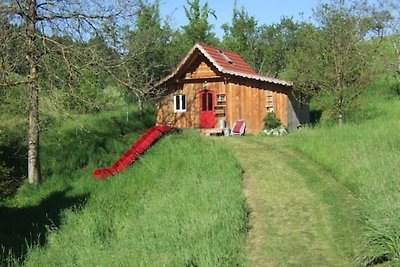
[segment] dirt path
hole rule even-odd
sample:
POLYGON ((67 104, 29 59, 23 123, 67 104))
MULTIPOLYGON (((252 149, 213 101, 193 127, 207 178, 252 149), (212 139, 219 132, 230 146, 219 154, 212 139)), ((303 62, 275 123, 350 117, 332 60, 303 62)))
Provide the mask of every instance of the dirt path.
POLYGON ((353 260, 353 251, 357 226, 352 212, 355 201, 349 191, 334 180, 328 173, 306 158, 288 147, 284 138, 240 137, 238 138, 224 138, 222 142, 230 146, 241 163, 244 170, 244 192, 251 211, 250 221, 251 227, 247 241, 247 255, 251 266, 356 266, 353 260))

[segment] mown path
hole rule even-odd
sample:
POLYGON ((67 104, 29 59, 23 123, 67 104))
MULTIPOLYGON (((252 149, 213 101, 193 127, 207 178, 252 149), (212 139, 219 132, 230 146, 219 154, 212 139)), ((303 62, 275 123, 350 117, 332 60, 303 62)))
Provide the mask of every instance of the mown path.
POLYGON ((331 175, 314 163, 288 147, 284 138, 239 137, 222 139, 233 151, 244 169, 244 191, 250 210, 250 220, 251 228, 248 236, 246 248, 250 266, 355 266, 353 252, 355 246, 357 233, 357 225, 354 214, 354 206, 355 200, 347 189, 336 182, 331 175))

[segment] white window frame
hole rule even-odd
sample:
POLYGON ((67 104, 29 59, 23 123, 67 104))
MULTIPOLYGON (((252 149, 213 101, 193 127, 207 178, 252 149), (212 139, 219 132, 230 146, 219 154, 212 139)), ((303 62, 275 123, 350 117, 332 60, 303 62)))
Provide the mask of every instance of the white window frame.
POLYGON ((178 95, 174 95, 174 112, 177 113, 186 112, 186 96, 184 94, 180 94, 178 95), (179 100, 179 107, 177 107, 177 103, 179 100))

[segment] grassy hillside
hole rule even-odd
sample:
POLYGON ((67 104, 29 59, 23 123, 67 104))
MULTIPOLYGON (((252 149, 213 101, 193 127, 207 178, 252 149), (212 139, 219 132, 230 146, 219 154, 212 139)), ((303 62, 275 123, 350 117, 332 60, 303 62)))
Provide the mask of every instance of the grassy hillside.
POLYGON ((347 188, 336 181, 326 170, 303 155, 289 147, 285 138, 267 138, 260 136, 218 139, 230 146, 241 163, 244 170, 243 189, 248 204, 251 211, 250 216, 251 228, 247 237, 247 244, 246 249, 250 266, 356 266, 353 248, 357 241, 359 225, 354 215, 354 196, 347 188))
MULTIPOLYGON (((17 264, 23 261, 25 266, 36 266, 45 264, 50 266, 229 266, 245 264, 243 241, 247 226, 247 211, 241 189, 242 173, 240 166, 231 153, 221 146, 192 133, 175 134, 164 137, 133 166, 123 173, 105 181, 95 182, 89 173, 96 167, 106 166, 118 158, 137 137, 138 133, 113 133, 118 127, 112 126, 114 116, 103 115, 101 120, 93 117, 86 117, 81 120, 82 129, 76 130, 76 123, 68 122, 46 136, 44 142, 45 172, 47 176, 43 185, 39 189, 24 185, 15 198, 1 208, 0 237, 5 243, 2 259, 3 264, 17 264), (9 247, 15 249, 8 254, 9 247), (28 246, 24 245, 26 237, 28 246)), ((146 125, 141 124, 138 131, 146 125)))
POLYGON ((288 137, 291 145, 307 155, 312 159, 326 168, 335 176, 337 180, 352 190, 360 201, 360 219, 363 225, 363 235, 358 248, 359 261, 364 264, 380 262, 390 260, 395 264, 400 264, 400 218, 398 212, 400 208, 399 194, 400 182, 400 99, 395 86, 386 80, 382 80, 373 85, 361 99, 362 107, 350 115, 353 121, 340 128, 336 126, 323 126, 312 129, 305 129, 288 137))

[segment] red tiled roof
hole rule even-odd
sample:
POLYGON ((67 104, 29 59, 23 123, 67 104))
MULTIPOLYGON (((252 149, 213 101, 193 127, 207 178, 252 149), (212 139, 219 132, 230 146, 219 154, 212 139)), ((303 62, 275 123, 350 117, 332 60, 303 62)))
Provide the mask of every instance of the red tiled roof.
POLYGON ((243 73, 251 75, 257 75, 256 71, 255 71, 237 54, 233 52, 223 50, 206 45, 198 45, 199 50, 203 52, 203 53, 221 72, 225 71, 232 72, 236 72, 243 73))
POLYGON ((164 83, 174 77, 192 58, 195 54, 196 50, 200 51, 220 72, 226 74, 256 80, 287 86, 292 86, 291 82, 274 78, 271 78, 258 75, 256 71, 249 66, 239 55, 233 52, 229 51, 225 51, 208 45, 200 44, 196 44, 189 52, 174 71, 170 75, 166 77, 157 84, 160 85, 164 83))

